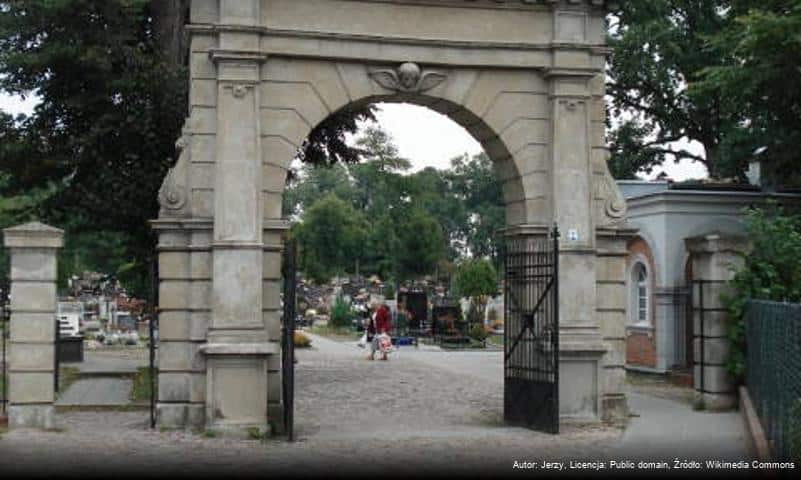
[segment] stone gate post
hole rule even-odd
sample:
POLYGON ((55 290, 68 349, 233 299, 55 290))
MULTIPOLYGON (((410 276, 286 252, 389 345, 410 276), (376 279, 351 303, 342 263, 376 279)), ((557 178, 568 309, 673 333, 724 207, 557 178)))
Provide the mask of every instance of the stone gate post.
POLYGON ((9 370, 9 427, 14 428, 32 427, 49 429, 54 427, 54 382, 56 326, 55 322, 57 301, 56 290, 57 269, 56 256, 58 248, 63 247, 63 231, 36 221, 18 226, 4 229, 4 244, 10 251, 11 313, 9 370))
POLYGON ((737 397, 733 379, 727 371, 726 365, 730 349, 730 343, 728 339, 728 324, 729 316, 721 297, 727 290, 727 283, 733 278, 736 268, 742 265, 743 259, 741 254, 747 251, 747 240, 742 237, 714 233, 685 240, 686 246, 691 255, 693 278, 692 292, 693 310, 693 343, 695 363, 693 373, 696 405, 706 410, 725 410, 733 408, 737 405, 737 397))

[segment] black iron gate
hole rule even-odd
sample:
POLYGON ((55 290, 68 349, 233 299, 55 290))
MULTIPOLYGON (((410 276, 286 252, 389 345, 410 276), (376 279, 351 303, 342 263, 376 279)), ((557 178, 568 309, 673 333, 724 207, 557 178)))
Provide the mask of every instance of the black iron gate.
POLYGON ((150 424, 151 428, 155 428, 157 420, 156 409, 158 368, 156 355, 158 346, 158 324, 159 314, 158 310, 159 288, 158 263, 158 256, 157 253, 151 263, 151 269, 150 273, 151 279, 148 326, 149 337, 148 341, 149 353, 149 363, 148 378, 150 390, 150 402, 149 406, 150 414, 150 424))
POLYGON ((294 364, 295 360, 294 351, 294 340, 296 309, 296 268, 297 256, 296 251, 297 247, 295 241, 290 239, 285 242, 282 266, 283 286, 282 343, 281 347, 283 421, 283 429, 290 442, 294 439, 294 364))
POLYGON ((8 342, 10 335, 10 305, 8 293, 8 285, 6 281, 0 288, 0 349, 2 350, 0 360, 0 416, 7 417, 8 407, 8 368, 7 364, 8 356, 8 342))
POLYGON ((557 434, 559 430, 559 408, 558 273, 558 231, 555 227, 547 237, 537 238, 525 237, 509 239, 506 244, 504 302, 505 300, 504 357, 504 418, 507 423, 557 434))

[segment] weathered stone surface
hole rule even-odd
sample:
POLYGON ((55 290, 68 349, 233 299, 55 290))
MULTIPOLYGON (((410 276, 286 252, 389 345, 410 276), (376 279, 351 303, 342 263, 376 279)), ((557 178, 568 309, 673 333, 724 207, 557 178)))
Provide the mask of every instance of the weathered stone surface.
POLYGON ((425 2, 354 2, 338 0, 222 2, 199 0, 192 3, 190 20, 199 27, 190 29, 190 111, 185 130, 191 134, 188 175, 190 217, 178 223, 167 211, 159 222, 161 256, 162 368, 174 373, 164 378, 164 402, 192 397, 184 403, 159 405, 160 423, 174 426, 203 423, 213 426, 252 423, 266 415, 266 403, 280 399, 280 371, 270 352, 258 360, 232 352, 198 354, 195 347, 203 342, 248 344, 280 339, 282 198, 288 168, 299 146, 315 126, 340 108, 380 101, 415 103, 449 116, 482 143, 503 186, 508 225, 558 225, 563 233, 561 319, 576 346, 605 345, 591 360, 584 355, 564 367, 586 381, 583 387, 566 387, 563 406, 571 416, 608 417, 602 410, 625 405, 613 374, 606 380, 598 365, 617 362, 621 357, 620 325, 625 307, 622 260, 595 256, 596 227, 609 224, 609 206, 618 198, 615 184, 608 186, 604 152, 603 124, 604 2, 425 2), (177 370, 205 371, 206 389, 197 387, 177 370), (235 399, 227 393, 231 389, 245 392, 235 399), (243 382, 264 387, 241 390, 243 382), (270 366, 263 372, 257 365, 261 361, 270 366))
POLYGON ((54 376, 56 285, 56 250, 63 245, 63 231, 37 222, 4 229, 4 242, 11 252, 11 339, 8 361, 8 392, 9 424, 11 428, 27 427, 54 428, 54 376))
POLYGON ((55 411, 53 405, 10 405, 8 411, 8 424, 10 428, 33 428, 52 429, 56 427, 55 411))

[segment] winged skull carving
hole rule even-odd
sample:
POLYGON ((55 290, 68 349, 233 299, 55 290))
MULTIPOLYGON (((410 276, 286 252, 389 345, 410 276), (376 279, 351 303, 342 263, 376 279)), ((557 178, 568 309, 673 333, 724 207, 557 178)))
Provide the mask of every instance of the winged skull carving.
POLYGON ((369 72, 369 76, 380 85, 389 90, 406 93, 420 93, 431 89, 435 87, 445 80, 446 75, 440 72, 431 70, 423 70, 415 63, 407 62, 394 69, 379 69, 369 72))

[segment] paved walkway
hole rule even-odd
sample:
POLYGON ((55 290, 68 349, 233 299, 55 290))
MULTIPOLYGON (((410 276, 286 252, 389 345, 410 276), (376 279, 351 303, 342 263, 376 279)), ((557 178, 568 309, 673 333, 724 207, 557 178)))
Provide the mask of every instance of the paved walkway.
POLYGON ((137 373, 140 368, 148 365, 148 349, 136 348, 119 349, 109 348, 104 350, 84 351, 84 362, 76 362, 62 363, 62 366, 74 367, 78 369, 78 378, 65 390, 61 392, 56 402, 56 406, 85 407, 93 407, 126 406, 131 404, 132 376, 137 373))
POLYGON ((534 461, 624 459, 637 455, 674 458, 685 454, 743 455, 737 414, 694 413, 687 404, 634 392, 631 405, 640 414, 626 431, 608 426, 565 425, 557 436, 502 425, 502 362, 498 352, 457 352, 403 347, 386 362, 366 360, 364 349, 313 336, 313 349, 299 349, 296 370, 296 442, 290 443, 277 439, 265 442, 208 437, 188 431, 165 432, 147 429, 148 412, 72 412, 59 414, 63 432, 11 431, 0 438, 0 458, 14 458, 14 463, 0 464, 0 470, 16 469, 16 473, 85 473, 88 468, 107 468, 139 474, 186 475, 221 473, 271 475, 345 474, 394 476, 445 473, 450 475, 535 474, 548 472, 522 472, 511 469, 515 461, 534 461), (721 451, 699 447, 720 444, 721 451))
POLYGON ((56 406, 119 406, 131 404, 130 395, 132 387, 132 380, 119 378, 98 377, 94 378, 78 379, 68 387, 66 391, 61 394, 56 402, 56 406))
POLYGON ((622 438, 620 452, 631 458, 654 460, 660 458, 672 460, 673 458, 688 459, 744 460, 749 457, 746 447, 746 431, 739 412, 718 413, 695 411, 688 405, 677 401, 634 392, 630 392, 628 397, 631 411, 639 416, 632 419, 622 438))
POLYGON ((86 350, 84 353, 84 362, 62 363, 62 366, 70 366, 75 367, 79 370, 80 374, 95 375, 116 375, 135 374, 139 367, 149 366, 149 353, 146 348, 128 349, 86 350))

